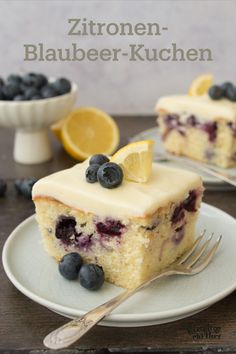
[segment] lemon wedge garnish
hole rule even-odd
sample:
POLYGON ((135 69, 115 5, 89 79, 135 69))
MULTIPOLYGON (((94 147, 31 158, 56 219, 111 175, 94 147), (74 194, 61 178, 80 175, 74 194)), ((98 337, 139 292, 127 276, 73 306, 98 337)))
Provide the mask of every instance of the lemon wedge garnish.
POLYGON ((194 79, 191 84, 189 90, 188 94, 191 96, 200 96, 206 94, 213 83, 213 75, 211 74, 203 74, 194 79))
POLYGON ((119 150, 111 157, 111 161, 119 164, 122 168, 126 179, 134 182, 143 183, 147 182, 151 174, 152 170, 153 148, 154 144, 154 140, 145 140, 131 143, 127 145, 119 150))
POLYGON ((70 113, 68 117, 63 121, 60 130, 62 144, 69 155, 79 160, 84 160, 94 154, 101 153, 109 155, 115 151, 119 143, 119 138, 120 136, 118 127, 113 118, 104 112, 96 108, 86 107, 84 108, 79 108, 70 113))

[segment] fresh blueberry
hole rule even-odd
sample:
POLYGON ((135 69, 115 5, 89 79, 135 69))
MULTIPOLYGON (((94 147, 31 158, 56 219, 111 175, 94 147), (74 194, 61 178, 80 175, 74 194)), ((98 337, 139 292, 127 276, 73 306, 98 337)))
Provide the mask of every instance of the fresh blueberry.
POLYGON ((36 179, 21 179, 23 180, 17 179, 15 182, 15 187, 19 194, 21 194, 27 198, 30 199, 32 198, 32 188, 36 181, 36 179))
POLYGON ((25 101, 26 99, 24 95, 23 94, 19 94, 21 95, 18 95, 14 97, 14 101, 25 101))
POLYGON ((74 252, 73 252, 63 256, 59 263, 59 271, 62 276, 69 280, 74 280, 78 278, 78 275, 83 262, 81 257, 78 253, 74 252))
POLYGON ((21 194, 21 185, 23 180, 19 179, 16 179, 14 183, 15 188, 18 193, 21 194))
POLYGON ((214 86, 211 86, 208 92, 209 96, 214 100, 218 100, 222 98, 224 94, 224 91, 221 86, 217 85, 212 85, 214 86))
POLYGON ((37 74, 34 81, 34 86, 39 89, 40 89, 44 86, 48 84, 48 80, 45 75, 41 74, 37 74))
POLYGON ((3 87, 0 86, 0 100, 5 100, 5 96, 3 92, 3 87))
POLYGON ((111 162, 107 162, 105 163, 99 167, 97 175, 98 176, 98 180, 103 187, 106 188, 110 189, 118 187, 122 182, 123 178, 123 172, 121 168, 118 164, 111 162))
POLYGON ((22 80, 21 76, 14 74, 10 74, 7 79, 7 82, 13 84, 19 84, 23 81, 22 80))
POLYGON ((92 183, 93 183, 97 182, 98 178, 97 177, 97 173, 100 166, 101 165, 95 164, 88 166, 88 168, 86 170, 86 178, 87 182, 92 183))
POLYGON ((233 84, 230 82, 226 82, 222 84, 221 87, 222 88, 224 92, 224 96, 227 97, 227 90, 232 87, 233 87, 233 84))
POLYGON ((71 84, 69 80, 65 78, 60 78, 56 80, 53 84, 54 89, 58 92, 59 95, 65 94, 71 91, 71 84))
POLYGON ((82 265, 82 266, 79 273, 79 279, 81 286, 89 290, 98 290, 103 285, 104 281, 104 273, 103 268, 95 264, 84 264, 86 265, 82 265))
POLYGON ((42 97, 39 93, 31 97, 31 100, 37 100, 42 99, 42 97))
POLYGON ((27 89, 28 91, 29 86, 27 86, 23 83, 22 83, 18 86, 20 86, 20 89, 21 91, 23 95, 27 89))
POLYGON ((5 181, 1 178, 0 179, 0 197, 3 197, 5 194, 7 189, 7 185, 5 181))
POLYGON ((25 90, 24 95, 26 100, 31 100, 32 98, 33 97, 39 94, 38 88, 37 90, 35 87, 29 87, 25 90))
POLYGON ((6 100, 13 100, 15 96, 21 94, 21 89, 19 85, 18 84, 14 84, 10 83, 3 86, 2 91, 3 95, 4 95, 6 100))
POLYGON ((230 101, 235 102, 236 102, 236 86, 232 86, 234 85, 228 87, 226 92, 226 96, 230 101))
POLYGON ((90 158, 89 163, 90 165, 95 164, 101 165, 107 162, 109 162, 109 158, 106 156, 102 154, 96 154, 94 155, 90 158))
POLYGON ((58 96, 58 92, 57 92, 52 84, 47 84, 49 85, 44 86, 41 91, 42 98, 49 98, 53 97, 58 96))
POLYGON ((36 78, 37 74, 33 73, 27 73, 27 74, 23 76, 22 81, 24 85, 29 86, 34 86, 34 85, 36 78))
POLYGON ((46 85, 47 85, 48 81, 48 80, 45 75, 41 74, 31 73, 27 73, 22 79, 23 85, 24 85, 28 87, 34 87, 38 89, 40 89, 46 85))
POLYGON ((4 81, 0 76, 0 87, 4 86, 4 81))

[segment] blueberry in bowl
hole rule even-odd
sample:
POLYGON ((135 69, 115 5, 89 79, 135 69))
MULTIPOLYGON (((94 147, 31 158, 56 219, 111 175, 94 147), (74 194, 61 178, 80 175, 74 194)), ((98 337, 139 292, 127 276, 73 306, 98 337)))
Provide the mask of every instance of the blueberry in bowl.
POLYGON ((5 81, 0 77, 0 100, 9 101, 28 101, 40 99, 46 99, 70 93, 73 88, 72 83, 68 79, 63 77, 54 79, 48 78, 44 75, 39 73, 31 73, 26 74, 22 76, 15 74, 10 74, 5 81), (20 95, 23 99, 18 99, 20 95))
POLYGON ((66 79, 61 78, 57 79, 47 78, 44 74, 29 73, 23 76, 12 74, 5 79, 0 78, 0 126, 16 129, 13 154, 15 162, 26 164, 35 164, 47 161, 52 158, 52 151, 50 141, 49 141, 47 128, 57 121, 67 116, 71 111, 75 103, 77 95, 77 85, 66 79))

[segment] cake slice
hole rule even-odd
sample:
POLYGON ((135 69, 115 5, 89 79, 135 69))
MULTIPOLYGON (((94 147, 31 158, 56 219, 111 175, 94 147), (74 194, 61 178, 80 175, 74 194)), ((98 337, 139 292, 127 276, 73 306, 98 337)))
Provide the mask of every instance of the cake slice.
POLYGON ((225 168, 236 166, 236 103, 224 98, 217 100, 211 99, 208 95, 198 96, 179 95, 177 96, 168 96, 160 98, 156 106, 156 111, 158 115, 157 121, 159 126, 162 139, 165 148, 168 152, 189 157, 203 162, 207 162, 225 168))
POLYGON ((150 179, 145 183, 137 183, 125 180, 119 187, 112 189, 103 188, 99 183, 87 183, 85 176, 85 172, 89 164, 88 159, 86 161, 66 170, 61 171, 41 179, 33 187, 33 198, 36 208, 36 215, 42 237, 44 247, 49 254, 59 261, 64 254, 71 252, 78 252, 86 262, 95 263, 103 267, 107 281, 126 288, 133 288, 145 280, 153 276, 159 271, 173 262, 191 246, 194 241, 195 225, 203 192, 202 181, 197 174, 179 169, 174 169, 158 164, 153 164, 150 179))

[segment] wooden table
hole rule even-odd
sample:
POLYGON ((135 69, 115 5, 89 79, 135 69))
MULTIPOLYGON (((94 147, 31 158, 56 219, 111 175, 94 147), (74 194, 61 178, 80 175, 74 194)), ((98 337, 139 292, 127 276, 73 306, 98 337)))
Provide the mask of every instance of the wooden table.
MULTIPOLYGON (((133 328, 116 328, 97 326, 69 350, 62 353, 101 353, 120 352, 124 353, 169 352, 183 352, 192 353, 205 351, 212 353, 225 351, 230 352, 236 352, 236 292, 223 300, 197 315, 173 323, 156 326, 133 328)), ((52 312, 25 297, 9 282, 1 266, 0 273, 0 352, 39 353, 44 350, 42 340, 48 332, 67 322, 67 319, 52 312)), ((53 160, 47 163, 35 166, 25 166, 15 163, 12 158, 13 132, 0 128, 0 176, 8 181, 8 191, 5 198, 0 198, 0 247, 2 248, 5 241, 10 232, 23 220, 34 212, 34 207, 32 202, 16 194, 13 184, 15 177, 41 177, 58 170, 73 165, 75 161, 68 157, 58 143, 52 137, 55 154, 53 160)), ((128 137, 155 125, 155 118, 151 116, 121 116, 115 117, 121 129, 122 135, 121 144, 127 143, 128 137)), ((236 191, 225 192, 221 191, 205 191, 204 201, 222 209, 236 218, 236 191)))

